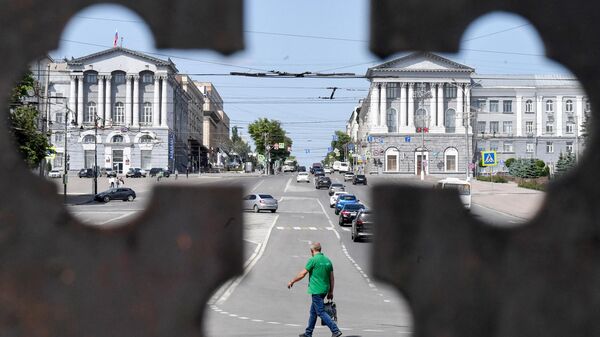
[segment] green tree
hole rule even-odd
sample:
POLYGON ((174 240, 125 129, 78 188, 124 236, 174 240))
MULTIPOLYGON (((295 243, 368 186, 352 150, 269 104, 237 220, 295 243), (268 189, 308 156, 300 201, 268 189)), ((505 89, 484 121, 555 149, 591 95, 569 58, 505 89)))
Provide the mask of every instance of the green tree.
POLYGON ((13 136, 17 144, 18 148, 26 163, 31 168, 38 167, 42 161, 47 155, 51 147, 47 135, 41 133, 38 129, 39 112, 36 107, 26 102, 26 98, 30 96, 29 94, 35 87, 35 82, 31 72, 27 72, 20 81, 13 89, 10 101, 10 109, 9 118, 10 132, 13 136))
POLYGON ((561 153, 560 152, 559 159, 556 165, 556 170, 555 174, 558 176, 564 175, 566 172, 573 168, 576 164, 575 156, 573 154, 569 153, 568 152, 565 156, 561 153))
POLYGON ((248 131, 256 146, 256 151, 261 154, 266 155, 266 143, 271 146, 270 154, 271 158, 271 163, 277 160, 282 160, 289 157, 290 153, 287 149, 292 146, 292 140, 286 136, 285 130, 281 127, 281 123, 276 120, 270 120, 266 118, 260 118, 248 126, 248 131), (283 148, 276 149, 272 148, 274 143, 285 143, 283 148))
POLYGON ((336 155, 334 151, 328 153, 325 159, 326 163, 332 162, 337 160, 342 161, 347 161, 347 147, 351 142, 350 136, 343 132, 338 130, 339 131, 335 131, 335 135, 338 140, 332 140, 331 147, 335 150, 336 148, 339 152, 339 155, 336 155), (333 157, 333 159, 330 158, 333 157))
POLYGON ((234 152, 240 156, 244 161, 248 161, 250 151, 250 147, 247 142, 244 141, 239 135, 239 131, 237 125, 232 128, 232 134, 231 139, 227 140, 224 146, 225 149, 230 152, 234 152))

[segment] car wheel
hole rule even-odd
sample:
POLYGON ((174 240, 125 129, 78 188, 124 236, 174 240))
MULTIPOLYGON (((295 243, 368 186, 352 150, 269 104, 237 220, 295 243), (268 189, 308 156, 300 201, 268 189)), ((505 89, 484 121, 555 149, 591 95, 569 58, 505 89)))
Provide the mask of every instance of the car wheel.
POLYGON ((254 205, 253 210, 256 214, 257 213, 259 212, 259 209, 257 205, 254 205))
POLYGON ((339 226, 343 226, 344 223, 342 217, 340 217, 338 222, 339 226))
POLYGON ((339 212, 336 208, 335 213, 335 215, 339 215, 339 212))
POLYGON ((106 203, 110 201, 110 197, 109 196, 105 196, 103 199, 104 202, 106 203))
POLYGON ((271 210, 271 213, 275 213, 277 211, 275 210, 271 210))
POLYGON ((359 234, 354 232, 356 231, 352 231, 352 240, 353 242, 357 242, 360 241, 360 236, 358 235, 359 234))
POLYGON ((132 202, 134 199, 135 198, 131 195, 130 194, 127 198, 127 201, 132 202))

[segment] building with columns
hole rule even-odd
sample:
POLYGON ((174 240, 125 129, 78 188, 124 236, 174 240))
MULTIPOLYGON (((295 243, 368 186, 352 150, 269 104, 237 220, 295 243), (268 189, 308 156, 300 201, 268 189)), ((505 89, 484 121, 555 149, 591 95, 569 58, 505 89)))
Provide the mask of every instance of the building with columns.
MULTIPOLYGON (((496 150, 500 160, 529 157, 542 159, 552 166, 558 159, 560 153, 576 152, 585 113, 590 108, 576 79, 567 76, 489 75, 478 75, 473 68, 455 62, 432 53, 414 53, 368 69, 366 76, 371 83, 368 96, 354 109, 347 125, 347 131, 356 145, 357 163, 362 170, 407 175, 420 175, 422 170, 428 175, 463 177, 478 159, 480 150, 496 150)), ((500 165, 499 170, 506 169, 500 165)))
POLYGON ((129 168, 138 167, 149 169, 155 167, 183 170, 187 167, 190 158, 189 137, 193 136, 198 141, 202 136, 189 131, 190 114, 202 114, 198 108, 189 110, 189 106, 202 106, 203 102, 198 100, 198 95, 188 95, 176 78, 178 71, 174 63, 121 47, 116 47, 96 53, 52 64, 48 89, 50 98, 50 117, 52 121, 52 140, 57 152, 53 167, 59 168, 63 167, 66 141, 70 170, 93 167, 96 159, 100 168, 111 168, 119 173, 125 173, 129 168))

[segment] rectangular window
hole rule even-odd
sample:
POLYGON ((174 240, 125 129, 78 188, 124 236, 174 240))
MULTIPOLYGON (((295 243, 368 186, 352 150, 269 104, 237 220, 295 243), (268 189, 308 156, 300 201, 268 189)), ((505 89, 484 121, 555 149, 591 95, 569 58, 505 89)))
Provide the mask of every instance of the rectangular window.
POLYGON ((506 113, 511 113, 513 112, 512 107, 512 101, 503 101, 503 112, 506 113))
POLYGON ((125 83, 125 74, 121 73, 117 73, 113 75, 113 79, 115 84, 118 84, 125 83))
POLYGON ((457 96, 457 87, 453 85, 447 84, 446 83, 444 90, 444 97, 447 98, 456 98, 457 96))
POLYGON ((55 122, 62 124, 66 123, 65 122, 65 118, 64 115, 62 111, 58 111, 56 112, 55 113, 55 122))
POLYGON ((396 171, 398 170, 397 165, 397 156, 395 155, 388 155, 387 158, 387 171, 396 171))
POLYGON ((533 121, 526 121, 525 125, 526 127, 526 133, 529 134, 533 134, 534 132, 534 130, 533 121))
POLYGON ((499 143, 498 141, 490 141, 490 151, 498 151, 499 143))
POLYGON ((395 99, 399 97, 400 95, 400 88, 399 83, 390 82, 392 83, 387 83, 386 88, 386 95, 387 99, 395 99))
POLYGON ((512 127, 512 121, 504 121, 503 124, 503 133, 505 134, 512 135, 513 132, 512 127))
POLYGON ((546 142, 546 152, 549 153, 554 153, 554 149, 553 142, 546 142))
POLYGON ((526 143, 526 152, 529 153, 533 153, 535 150, 535 144, 530 142, 526 143))
POLYGON ((569 153, 573 153, 573 143, 571 142, 567 142, 566 145, 566 152, 569 153))
POLYGON ((141 168, 147 170, 151 169, 152 167, 152 160, 151 162, 152 156, 152 151, 150 150, 141 150, 141 168))
POLYGON ((94 168, 95 158, 95 151, 93 150, 85 150, 84 153, 84 168, 94 168))
POLYGON ((525 104, 525 113, 533 113, 533 101, 531 100, 527 100, 525 104))
POLYGON ((511 142, 504 142, 503 147, 503 152, 510 152, 510 153, 514 152, 513 143, 511 142))
POLYGON ((477 102, 477 106, 480 112, 485 112, 487 108, 487 104, 486 100, 480 99, 477 102))
POLYGON ((64 164, 64 158, 63 153, 56 153, 53 162, 53 167, 54 169, 58 168, 62 168, 64 164))
POLYGON ((497 100, 490 100, 490 112, 498 112, 499 110, 499 101, 497 100))
POLYGON ((457 171, 456 159, 456 155, 447 155, 446 158, 446 171, 449 172, 453 172, 457 171))
POLYGON ((499 122, 497 121, 491 121, 490 124, 490 133, 494 134, 495 133, 499 133, 499 122))
POLYGON ((566 126, 566 133, 572 134, 573 132, 574 134, 574 124, 572 123, 567 123, 566 126))
POLYGON ((142 82, 146 84, 152 83, 154 79, 152 74, 146 73, 144 73, 142 77, 142 82))
POLYGON ((486 122, 484 121, 478 121, 477 124, 477 131, 480 133, 485 133, 486 129, 486 122))
POLYGON ((54 145, 64 145, 64 134, 62 133, 55 133, 54 136, 54 145))
POLYGON ((551 134, 554 132, 553 129, 553 123, 547 123, 546 126, 546 133, 551 134))
POLYGON ((98 83, 97 82, 97 74, 93 73, 90 73, 86 74, 86 82, 92 84, 98 83))

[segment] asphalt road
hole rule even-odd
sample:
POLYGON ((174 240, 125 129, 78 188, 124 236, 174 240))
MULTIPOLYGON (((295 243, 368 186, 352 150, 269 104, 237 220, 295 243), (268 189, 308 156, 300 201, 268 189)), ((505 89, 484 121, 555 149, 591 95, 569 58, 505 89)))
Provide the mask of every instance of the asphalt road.
MULTIPOLYGON (((324 254, 331 258, 336 276, 335 300, 338 308, 340 327, 346 336, 409 336, 412 330, 410 310, 401 296, 393 289, 370 278, 369 255, 372 244, 367 241, 351 242, 349 226, 338 226, 338 218, 329 206, 329 197, 326 190, 316 190, 313 183, 296 183, 294 173, 267 177, 245 176, 208 176, 166 181, 160 183, 240 185, 248 192, 270 193, 280 201, 278 213, 244 213, 246 272, 243 276, 226 284, 214 294, 205 311, 205 325, 208 336, 296 336, 303 332, 308 316, 310 299, 307 293, 307 278, 297 284, 290 290, 286 289, 287 282, 302 269, 310 256, 309 243, 316 241, 321 242, 324 254)), ((151 195, 154 182, 149 180, 131 180, 127 183, 136 190, 138 197, 134 202, 87 203, 69 206, 71 212, 87 223, 103 226, 117 225, 130 220, 144 208, 151 195)), ((503 225, 517 223, 523 220, 488 208, 473 205, 471 214, 488 222, 503 225)), ((347 182, 347 191, 355 194, 367 207, 372 207, 369 186, 354 186, 347 182)), ((313 336, 331 336, 327 328, 318 327, 313 336)), ((339 182, 343 180, 341 175, 333 174, 331 180, 339 182)))

